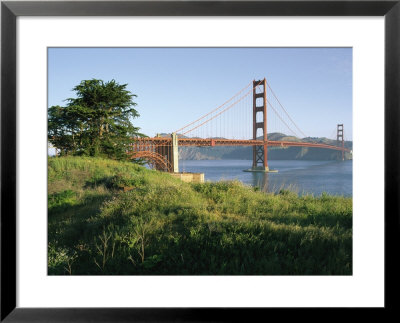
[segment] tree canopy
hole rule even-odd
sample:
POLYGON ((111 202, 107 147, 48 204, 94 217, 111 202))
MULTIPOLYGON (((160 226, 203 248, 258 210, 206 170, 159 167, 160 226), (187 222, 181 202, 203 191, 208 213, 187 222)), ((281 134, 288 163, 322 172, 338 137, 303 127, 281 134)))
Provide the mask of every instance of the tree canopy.
POLYGON ((137 96, 130 93, 126 88, 127 84, 120 85, 114 80, 107 82, 101 80, 94 79, 90 80, 84 80, 72 89, 76 94, 76 98, 68 98, 66 106, 51 106, 48 110, 48 141, 59 150, 61 155, 82 155, 106 157, 116 159, 125 159, 128 146, 134 136, 144 136, 139 133, 139 128, 133 126, 131 120, 140 116, 134 108, 137 104, 132 99, 137 96))

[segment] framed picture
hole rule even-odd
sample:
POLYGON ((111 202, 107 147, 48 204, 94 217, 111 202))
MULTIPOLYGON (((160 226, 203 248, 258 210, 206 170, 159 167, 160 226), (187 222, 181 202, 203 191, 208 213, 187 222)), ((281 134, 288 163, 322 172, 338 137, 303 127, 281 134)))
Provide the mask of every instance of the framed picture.
MULTIPOLYGON (((79 322, 90 321, 235 321, 241 315, 254 315, 271 308, 319 308, 369 307, 395 309, 393 293, 398 285, 394 255, 398 253, 398 164, 399 79, 400 1, 265 1, 37 1, 3 1, 1 5, 1 160, 1 319, 6 322, 29 321, 79 322), (129 59, 135 56, 159 72, 161 84, 163 75, 179 73, 176 67, 167 73, 164 65, 155 65, 165 57, 177 57, 201 65, 199 50, 208 62, 219 55, 211 69, 230 75, 221 65, 245 49, 249 54, 244 58, 268 57, 267 51, 273 49, 276 57, 286 55, 306 73, 319 63, 314 51, 323 48, 329 53, 339 48, 341 61, 333 65, 334 72, 342 76, 350 71, 346 89, 353 101, 354 157, 353 192, 350 183, 349 195, 354 194, 354 215, 350 228, 351 265, 347 270, 330 270, 327 264, 289 273, 285 271, 215 271, 206 272, 183 267, 176 273, 159 269, 154 276, 145 269, 156 268, 161 260, 144 256, 144 237, 138 236, 135 256, 128 257, 136 269, 126 272, 115 262, 123 274, 115 275, 105 266, 115 249, 106 251, 105 241, 109 239, 107 230, 92 243, 98 251, 87 271, 73 264, 74 259, 53 248, 50 236, 57 226, 48 227, 47 202, 57 207, 60 199, 69 199, 70 189, 61 198, 56 189, 48 200, 48 147, 42 144, 49 140, 65 152, 72 146, 69 135, 55 142, 56 130, 48 140, 46 130, 53 131, 47 120, 59 122, 57 104, 67 97, 63 94, 56 100, 54 82, 69 84, 68 75, 72 63, 82 70, 99 57, 108 56, 107 69, 118 69, 118 63, 130 49, 129 59), (295 60, 302 55, 308 56, 306 60, 295 60)), ((255 134, 243 134, 255 146, 252 171, 269 171, 265 146, 261 148, 257 130, 255 134)), ((303 141, 302 146, 338 149, 343 160, 353 149, 344 145, 343 124, 339 124, 333 135, 343 143, 341 147, 333 147, 329 142, 303 141)), ((165 166, 150 153, 155 168, 175 169, 174 140, 179 141, 179 130, 167 148, 155 148, 166 160, 165 166)), ((261 74, 260 81, 252 81, 253 91, 248 90, 250 105, 257 114, 257 99, 266 93, 276 94, 261 74)), ((191 136, 182 139, 210 146, 230 144, 222 133, 205 136, 194 131, 191 136)), ((139 187, 133 178, 128 184, 112 175, 102 187, 128 192, 139 187)), ((114 82, 102 84, 94 75, 91 86, 113 86, 114 82)), ((264 129, 263 140, 266 145, 267 130, 259 119, 252 122, 264 129)), ((240 122, 244 117, 236 113, 227 123, 240 122)), ((301 145, 292 141, 281 139, 279 145, 301 145)), ((182 250, 179 261, 183 264, 189 255, 182 250)), ((193 90, 188 84, 179 83, 185 92, 193 90)), ((158 135, 152 138, 153 142, 167 140, 158 135)), ((141 66, 136 65, 126 73, 135 73, 141 66)), ((244 145, 249 143, 235 137, 236 144, 244 145)), ((343 232, 338 219, 335 232, 343 232)), ((217 120, 221 113, 216 112, 209 120, 217 120)), ((158 129, 164 122, 154 122, 153 127, 158 129)), ((108 212, 106 204, 101 204, 101 212, 108 212)), ((278 145, 271 136, 267 144, 278 145)), ((208 232, 219 231, 208 224, 208 232)), ((283 106, 277 96, 275 106, 283 106)), ((82 86, 74 88, 81 96, 82 86)), ((150 155, 138 154, 139 159, 150 155)), ((319 84, 313 84, 316 93, 319 84)), ((339 262, 340 252, 334 258, 339 262)), ((178 61, 165 61, 171 65, 178 61)))

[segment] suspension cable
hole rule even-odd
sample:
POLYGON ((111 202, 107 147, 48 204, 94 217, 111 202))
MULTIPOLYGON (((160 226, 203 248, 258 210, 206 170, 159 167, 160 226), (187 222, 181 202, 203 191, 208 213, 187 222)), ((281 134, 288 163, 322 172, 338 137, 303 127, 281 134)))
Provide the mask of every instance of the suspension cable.
MULTIPOLYGON (((260 84, 261 84, 261 81, 253 87, 240 98, 236 101, 223 110, 206 120, 200 124, 190 129, 183 133, 181 134, 184 135, 196 129, 220 115, 225 112, 231 108, 236 104, 241 101, 251 93, 254 89, 256 87, 260 84)), ((186 126, 178 130, 179 131, 200 120, 214 112, 222 107, 223 106, 220 106, 197 120, 186 126)), ((251 83, 250 84, 240 91, 239 93, 243 92, 251 83)), ((231 101, 231 99, 227 101, 227 102, 231 101)), ((237 96, 236 94, 234 97, 237 96)))
POLYGON ((223 110, 221 111, 217 114, 206 120, 200 124, 196 126, 195 127, 190 129, 183 133, 183 135, 185 135, 190 132, 198 128, 208 122, 212 120, 218 116, 225 112, 231 108, 246 97, 250 94, 253 89, 250 89, 246 94, 233 103, 223 110))
POLYGON ((224 106, 226 104, 245 90, 251 85, 251 82, 247 85, 233 96, 222 104, 213 110, 194 121, 179 129, 174 132, 177 133, 182 130, 197 122, 206 117, 212 113, 218 110, 224 106))
POLYGON ((304 137, 308 137, 297 125, 292 119, 277 97, 271 87, 267 81, 266 83, 267 85, 273 95, 276 99, 278 103, 290 120, 297 129, 304 137))
MULTIPOLYGON (((287 127, 295 136, 299 137, 297 133, 290 128, 289 126, 283 119, 271 103, 271 102, 267 100, 267 104, 269 104, 271 108, 272 108, 275 113, 279 118, 287 127)), ((259 87, 257 88, 260 90, 262 90, 259 87)))
POLYGON ((290 128, 288 124, 284 121, 277 111, 269 101, 268 103, 275 113, 279 118, 287 127, 294 135, 298 137, 298 134, 290 128))

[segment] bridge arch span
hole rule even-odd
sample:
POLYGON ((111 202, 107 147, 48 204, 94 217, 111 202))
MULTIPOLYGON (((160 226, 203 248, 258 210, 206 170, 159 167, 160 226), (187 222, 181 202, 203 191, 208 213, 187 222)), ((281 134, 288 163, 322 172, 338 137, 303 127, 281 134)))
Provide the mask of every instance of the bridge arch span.
POLYGON ((155 152, 149 151, 135 151, 137 152, 133 152, 130 156, 130 159, 144 159, 148 161, 152 166, 158 170, 169 171, 171 171, 172 167, 169 161, 163 156, 155 152))

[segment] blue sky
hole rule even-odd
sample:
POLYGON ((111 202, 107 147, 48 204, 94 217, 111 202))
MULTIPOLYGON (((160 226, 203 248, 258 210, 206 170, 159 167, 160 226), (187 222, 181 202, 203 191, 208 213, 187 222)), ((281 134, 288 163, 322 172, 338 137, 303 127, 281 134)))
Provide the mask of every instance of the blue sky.
POLYGON ((106 81, 114 79, 121 84, 127 84, 127 89, 138 96, 135 100, 140 117, 132 122, 139 127, 143 133, 152 136, 159 132, 171 132, 190 122, 217 107, 224 102, 254 79, 261 79, 265 77, 282 104, 302 131, 309 136, 322 137, 332 137, 337 123, 344 123, 346 140, 352 140, 352 48, 347 48, 48 48, 48 105, 65 105, 65 98, 74 97, 72 88, 83 80, 96 78, 106 81))

